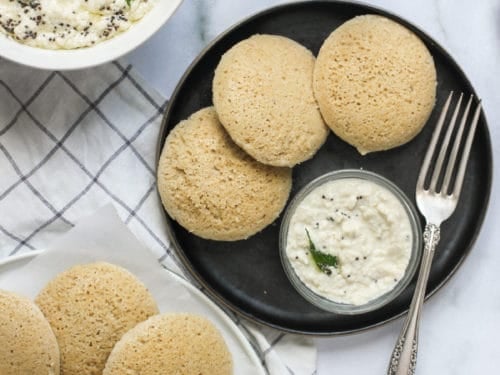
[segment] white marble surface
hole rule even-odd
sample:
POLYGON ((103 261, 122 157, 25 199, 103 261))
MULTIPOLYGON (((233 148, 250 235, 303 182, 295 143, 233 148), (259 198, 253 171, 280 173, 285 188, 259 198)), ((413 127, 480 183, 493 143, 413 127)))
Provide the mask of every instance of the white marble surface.
MULTIPOLYGON (((471 255, 447 285, 425 304, 421 331, 417 373, 448 375, 498 374, 497 361, 500 354, 500 347, 496 339, 500 331, 500 251, 498 247, 499 234, 494 225, 500 218, 500 207, 497 194, 497 181, 494 177, 490 207, 480 236, 471 255)), ((425 31, 442 45, 458 62, 483 100, 492 138, 495 158, 500 150, 500 19, 500 2, 496 0, 422 0, 418 1, 372 0, 364 2, 384 8, 408 20, 425 31)), ((256 12, 285 1, 264 0, 244 1, 218 0, 185 0, 174 16, 155 36, 127 57, 153 86, 168 97, 184 71, 204 46, 229 26, 256 12)), ((318 375, 343 374, 369 375, 385 373, 389 356, 402 323, 400 319, 392 323, 368 332, 351 336, 317 339, 318 354, 318 375)), ((494 168, 494 176, 498 175, 498 163, 494 168)))

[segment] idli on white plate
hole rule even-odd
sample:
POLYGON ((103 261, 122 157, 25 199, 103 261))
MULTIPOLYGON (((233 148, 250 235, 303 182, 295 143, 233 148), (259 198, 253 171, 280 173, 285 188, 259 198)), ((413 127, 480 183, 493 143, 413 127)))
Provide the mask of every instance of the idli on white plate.
POLYGON ((114 347, 107 361, 103 375, 140 374, 144 375, 163 374, 189 375, 199 374, 208 375, 231 375, 233 371, 232 357, 222 336, 216 327, 207 319, 199 315, 186 313, 166 313, 168 314, 157 315, 139 324, 124 335, 120 341, 114 347))
POLYGON ((56 375, 60 373, 60 357, 58 343, 49 323, 34 302, 27 298, 4 290, 0 290, 0 375, 17 375, 21 374, 40 375, 56 375))
POLYGON ((159 312, 156 302, 142 282, 126 269, 106 262, 93 263, 74 266, 54 277, 36 297, 35 301, 49 322, 54 332, 60 349, 61 365, 61 372, 68 375, 77 374, 101 374, 108 356, 115 344, 120 340, 122 335, 134 326, 159 312))

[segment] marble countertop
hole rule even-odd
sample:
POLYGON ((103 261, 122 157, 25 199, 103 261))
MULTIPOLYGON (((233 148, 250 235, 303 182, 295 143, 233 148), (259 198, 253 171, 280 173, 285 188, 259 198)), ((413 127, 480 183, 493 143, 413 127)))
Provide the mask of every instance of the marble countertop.
MULTIPOLYGON (((494 178, 490 206, 480 235, 471 254, 449 283, 425 304, 421 326, 417 374, 461 375, 498 373, 496 361, 500 353, 500 348, 495 339, 500 329, 500 254, 497 241, 499 236, 495 230, 495 222, 500 219, 500 206, 496 193, 498 181, 494 178)), ((418 1, 370 0, 364 3, 383 8, 406 19, 426 32, 446 49, 457 61, 482 99, 485 113, 489 124, 495 158, 500 150, 500 96, 498 92, 500 85, 500 3, 496 0, 422 0, 418 1)), ((222 31, 246 17, 271 6, 287 2, 271 0, 237 1, 222 0, 185 0, 171 19, 155 36, 126 57, 152 86, 168 97, 187 67, 202 49, 222 31)), ((357 335, 315 339, 318 347, 318 374, 344 374, 369 375, 385 373, 389 356, 402 324, 402 318, 383 326, 357 335)), ((499 172, 495 164, 494 177, 499 172)))

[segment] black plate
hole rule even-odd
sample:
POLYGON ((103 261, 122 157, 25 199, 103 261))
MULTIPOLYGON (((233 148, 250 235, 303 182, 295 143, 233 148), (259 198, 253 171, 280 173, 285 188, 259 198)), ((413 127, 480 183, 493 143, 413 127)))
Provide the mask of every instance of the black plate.
MULTIPOLYGON (((379 173, 396 183, 413 201, 417 174, 440 108, 450 90, 467 93, 475 93, 469 81, 447 52, 420 30, 402 19, 379 9, 364 5, 346 2, 309 1, 274 7, 245 20, 218 37, 191 65, 176 88, 166 112, 158 146, 159 152, 169 131, 179 122, 203 107, 212 105, 211 85, 215 69, 222 54, 239 41, 257 33, 277 34, 289 37, 309 48, 316 55, 324 39, 343 22, 357 15, 372 13, 392 18, 415 32, 426 44, 434 58, 438 77, 437 102, 428 124, 416 138, 408 144, 393 150, 361 156, 352 147, 330 134, 326 143, 312 159, 294 168, 292 196, 308 182, 325 172, 345 168, 362 168, 379 173)), ((218 302, 254 321, 286 331, 306 334, 329 335, 348 333, 363 330, 386 322, 404 313, 408 308, 414 288, 414 282, 393 302, 377 311, 355 316, 342 316, 320 310, 307 302, 293 289, 282 269, 278 252, 278 235, 281 218, 261 232, 245 241, 223 242, 204 240, 193 235, 167 218, 171 238, 178 255, 188 270, 218 302)), ((456 270, 471 249, 482 223, 489 199, 492 171, 492 159, 490 139, 485 118, 481 116, 471 153, 461 199, 454 216, 442 225, 441 239, 431 271, 427 293, 431 294, 438 290, 456 270)))

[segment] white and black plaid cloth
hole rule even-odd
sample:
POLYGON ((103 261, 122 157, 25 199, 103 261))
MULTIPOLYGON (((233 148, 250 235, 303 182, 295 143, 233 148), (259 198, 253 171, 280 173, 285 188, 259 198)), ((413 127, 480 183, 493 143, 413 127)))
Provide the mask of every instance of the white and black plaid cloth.
POLYGON ((1 61, 0 71, 0 256, 6 256, 44 247, 54 236, 72 227, 78 218, 91 213, 107 202, 113 202, 121 217, 138 236, 160 255, 168 253, 168 241, 161 227, 161 214, 155 193, 155 146, 165 100, 150 90, 146 90, 130 70, 118 63, 83 71, 69 72, 56 72, 36 71, 1 61))
MULTIPOLYGON (((171 253, 159 201, 155 189, 155 162, 156 144, 166 100, 145 85, 129 66, 116 62, 86 70, 66 72, 55 72, 35 70, 0 59, 0 258, 46 248, 54 238, 75 225, 79 218, 89 215, 102 206, 111 202, 132 232, 152 250, 163 264, 176 269, 176 259, 171 253)), ((315 350, 309 340, 284 334, 273 330, 253 329, 232 316, 245 332, 251 330, 262 357, 271 374, 315 374, 315 350)))

